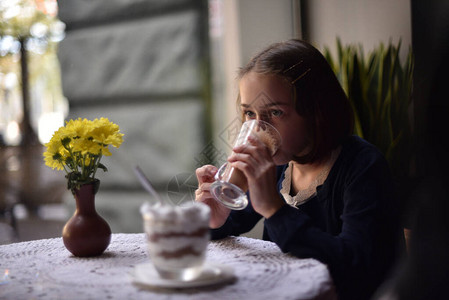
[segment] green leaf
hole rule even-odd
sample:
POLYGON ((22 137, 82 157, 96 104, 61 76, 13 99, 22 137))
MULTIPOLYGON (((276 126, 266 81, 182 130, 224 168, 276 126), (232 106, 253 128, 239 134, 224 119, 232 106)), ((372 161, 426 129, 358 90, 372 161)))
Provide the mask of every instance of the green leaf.
POLYGON ((413 54, 410 47, 405 63, 401 64, 400 57, 401 40, 396 46, 390 41, 386 46, 382 43, 366 55, 361 44, 355 45, 343 45, 341 41, 337 36, 337 58, 333 56, 327 47, 325 51, 325 56, 341 84, 350 101, 351 106, 354 112, 354 133, 364 138, 378 147, 384 154, 391 166, 394 174, 409 174, 412 163, 413 155, 408 148, 413 138, 409 113, 411 102, 412 78, 414 65, 413 54))
POLYGON ((106 166, 104 164, 100 163, 98 164, 98 168, 102 169, 104 172, 107 172, 108 170, 106 166))

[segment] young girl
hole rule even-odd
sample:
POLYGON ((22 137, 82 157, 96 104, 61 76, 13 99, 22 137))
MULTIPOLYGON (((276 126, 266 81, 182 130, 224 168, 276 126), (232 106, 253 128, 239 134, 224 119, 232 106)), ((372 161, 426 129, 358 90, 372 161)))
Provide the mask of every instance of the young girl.
POLYGON ((283 252, 288 252, 300 258, 316 258, 328 266, 341 299, 368 299, 384 280, 397 255, 402 239, 397 201, 393 194, 393 186, 386 160, 375 147, 357 136, 353 136, 353 116, 350 104, 336 77, 325 59, 317 49, 300 40, 290 40, 285 42, 273 44, 253 58, 239 73, 239 94, 238 101, 244 120, 259 119, 269 122, 278 130, 282 138, 282 145, 272 158, 264 143, 256 138, 250 138, 250 145, 236 147, 228 160, 231 165, 244 173, 248 181, 250 204, 245 210, 231 211, 212 198, 210 190, 217 168, 209 164, 196 170, 199 186, 196 193, 196 200, 208 204, 211 208, 212 239, 216 239, 248 232, 263 216, 264 220, 264 239, 275 242, 283 252))

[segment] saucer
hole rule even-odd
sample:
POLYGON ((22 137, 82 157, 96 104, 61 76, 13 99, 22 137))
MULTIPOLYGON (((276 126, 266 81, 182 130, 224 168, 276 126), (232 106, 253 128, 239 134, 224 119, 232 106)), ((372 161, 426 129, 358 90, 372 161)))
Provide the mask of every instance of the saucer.
POLYGON ((136 265, 131 273, 132 281, 135 284, 149 287, 168 288, 187 288, 200 287, 231 282, 235 279, 233 269, 227 266, 213 263, 205 263, 201 274, 195 279, 187 281, 167 279, 161 277, 155 269, 152 263, 144 263, 136 265))

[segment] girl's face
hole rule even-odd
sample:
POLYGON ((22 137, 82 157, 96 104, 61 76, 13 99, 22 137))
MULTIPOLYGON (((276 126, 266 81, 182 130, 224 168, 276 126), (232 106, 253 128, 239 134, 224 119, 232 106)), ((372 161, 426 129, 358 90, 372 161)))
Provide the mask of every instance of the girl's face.
POLYGON ((294 156, 300 156, 307 153, 309 149, 309 139, 305 120, 297 113, 293 102, 291 90, 291 84, 279 76, 261 74, 254 72, 249 72, 241 78, 239 85, 241 104, 241 108, 244 116, 244 120, 255 119, 266 121, 275 127, 279 132, 282 138, 282 145, 274 157, 274 161, 278 165, 284 164, 292 160, 294 156))

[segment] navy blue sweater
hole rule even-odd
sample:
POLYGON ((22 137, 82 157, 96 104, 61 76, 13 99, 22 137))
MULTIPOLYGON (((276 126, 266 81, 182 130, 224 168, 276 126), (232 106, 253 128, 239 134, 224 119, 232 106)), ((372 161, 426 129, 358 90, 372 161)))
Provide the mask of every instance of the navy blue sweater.
MULTIPOLYGON (((317 193, 310 200, 296 208, 286 204, 272 216, 264 221, 264 239, 275 242, 283 252, 288 252, 300 258, 315 258, 328 266, 338 292, 340 299, 369 299, 388 274, 403 246, 403 236, 400 224, 399 204, 394 194, 393 184, 387 162, 377 148, 360 138, 353 135, 344 142, 340 153, 323 185, 317 187, 317 193)), ((221 228, 212 230, 212 239, 217 239, 232 235, 238 235, 250 231, 262 216, 255 212, 250 204, 246 209, 239 211, 232 211, 226 222, 221 228)), ((287 165, 278 167, 278 189, 280 190, 287 165)))

